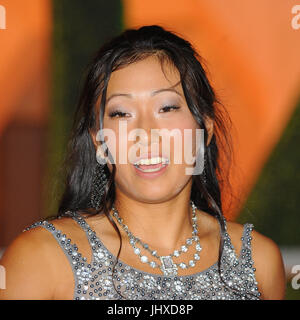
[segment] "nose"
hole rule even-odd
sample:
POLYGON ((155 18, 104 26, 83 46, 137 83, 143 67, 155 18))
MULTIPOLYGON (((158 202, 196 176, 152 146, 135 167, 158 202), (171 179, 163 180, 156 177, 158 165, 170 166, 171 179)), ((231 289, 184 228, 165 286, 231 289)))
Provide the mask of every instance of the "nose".
POLYGON ((153 115, 144 115, 139 118, 137 124, 135 142, 141 145, 141 147, 146 148, 148 147, 148 151, 152 150, 150 149, 151 145, 156 144, 160 145, 161 141, 161 138, 159 132, 159 128, 158 124, 153 115))

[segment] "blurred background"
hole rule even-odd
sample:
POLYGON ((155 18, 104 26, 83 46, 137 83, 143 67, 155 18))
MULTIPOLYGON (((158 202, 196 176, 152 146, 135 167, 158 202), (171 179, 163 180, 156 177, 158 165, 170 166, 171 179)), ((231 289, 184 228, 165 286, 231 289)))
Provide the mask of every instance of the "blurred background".
POLYGON ((0 234, 0 256, 13 239, 28 225, 42 218, 55 215, 62 190, 61 176, 59 172, 67 141, 86 66, 94 52, 106 41, 126 28, 157 24, 177 33, 191 42, 203 58, 208 76, 219 98, 230 114, 233 124, 231 132, 234 144, 235 162, 230 178, 236 198, 230 205, 224 189, 225 216, 240 223, 251 222, 256 230, 274 240, 280 247, 284 260, 287 277, 287 299, 300 299, 300 289, 292 288, 292 267, 300 264, 300 210, 297 202, 300 188, 300 174, 298 168, 300 161, 300 2, 292 0, 245 0, 241 1, 231 0, 122 0, 87 0, 83 1, 49 0, 0 0, 0 234))

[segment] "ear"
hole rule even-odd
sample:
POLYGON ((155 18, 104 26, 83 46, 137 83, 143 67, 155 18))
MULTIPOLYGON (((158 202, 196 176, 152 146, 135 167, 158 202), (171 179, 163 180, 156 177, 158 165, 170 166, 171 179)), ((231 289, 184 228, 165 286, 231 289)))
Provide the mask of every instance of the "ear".
POLYGON ((205 126, 207 130, 207 145, 205 146, 208 146, 209 145, 213 135, 214 131, 214 121, 210 118, 206 118, 205 122, 205 126))
POLYGON ((89 128, 89 133, 91 137, 95 150, 96 155, 97 157, 105 159, 106 157, 103 152, 100 142, 96 140, 96 136, 97 136, 95 132, 90 129, 89 128))
POLYGON ((97 150, 98 144, 98 142, 96 140, 96 133, 94 132, 90 129, 89 128, 89 133, 95 148, 95 150, 97 150))

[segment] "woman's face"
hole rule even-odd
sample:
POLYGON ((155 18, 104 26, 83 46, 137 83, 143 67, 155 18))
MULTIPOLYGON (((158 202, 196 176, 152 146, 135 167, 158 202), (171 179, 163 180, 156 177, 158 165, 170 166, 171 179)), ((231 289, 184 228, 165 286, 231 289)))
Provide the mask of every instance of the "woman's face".
MULTIPOLYGON (((180 75, 177 69, 169 63, 164 63, 162 71, 161 64, 157 57, 151 56, 115 71, 111 75, 107 89, 107 97, 103 122, 103 129, 109 129, 113 132, 116 139, 109 139, 105 138, 106 144, 112 155, 115 155, 114 162, 116 166, 115 186, 117 190, 129 197, 146 203, 156 203, 173 198, 189 185, 192 176, 186 174, 186 168, 193 168, 193 163, 186 164, 185 159, 191 160, 195 154, 196 129, 200 127, 193 117, 187 105, 180 81, 180 75), (157 167, 163 168, 164 164, 159 164, 150 166, 146 165, 136 168, 134 164, 139 156, 146 155, 150 159, 151 145, 153 149, 152 155, 168 158, 169 164, 163 169, 157 172, 147 173, 141 171, 142 167, 146 170, 157 167), (154 133, 151 140, 151 129, 165 129, 160 134, 154 133), (190 129, 191 137, 184 138, 184 129, 190 129), (184 148, 190 152, 184 157, 184 148), (120 128, 120 121, 124 125, 123 129, 120 128), (145 135, 138 136, 143 131, 145 135), (119 163, 122 155, 123 162, 119 163), (177 159, 173 159, 175 152, 177 159)), ((111 172, 113 167, 108 163, 111 172)))

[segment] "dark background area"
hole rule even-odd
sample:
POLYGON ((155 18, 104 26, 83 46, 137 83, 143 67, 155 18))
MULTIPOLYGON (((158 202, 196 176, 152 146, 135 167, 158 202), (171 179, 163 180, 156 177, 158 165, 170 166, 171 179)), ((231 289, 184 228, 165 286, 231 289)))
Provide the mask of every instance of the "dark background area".
POLYGON ((123 28, 122 19, 122 8, 121 1, 96 1, 92 0, 78 1, 69 1, 53 0, 54 29, 53 40, 53 55, 52 62, 53 66, 52 93, 52 111, 50 115, 49 125, 48 150, 48 161, 46 178, 44 186, 44 190, 45 216, 52 216, 57 212, 57 208, 59 197, 62 191, 60 180, 61 175, 59 170, 64 156, 68 137, 79 95, 85 70, 92 56, 105 41, 121 32, 123 28))

